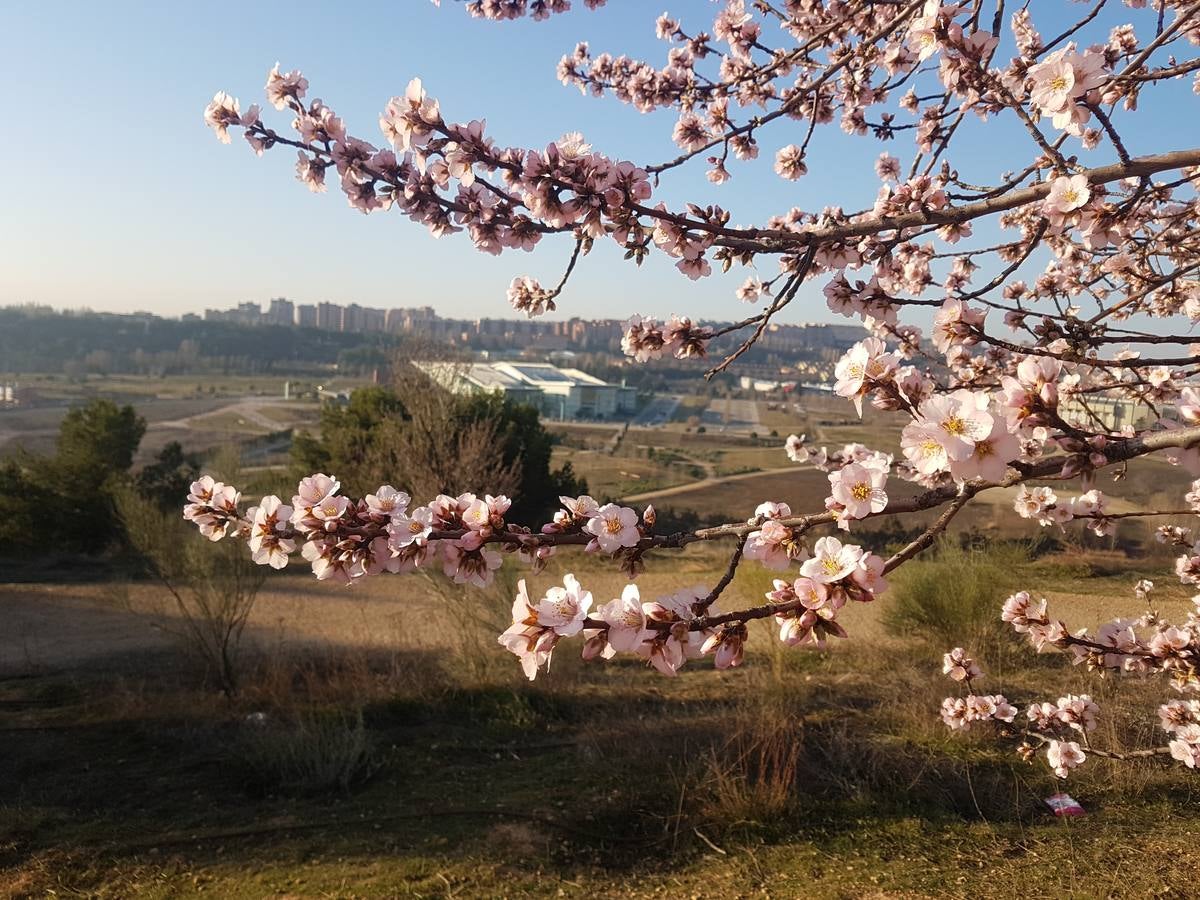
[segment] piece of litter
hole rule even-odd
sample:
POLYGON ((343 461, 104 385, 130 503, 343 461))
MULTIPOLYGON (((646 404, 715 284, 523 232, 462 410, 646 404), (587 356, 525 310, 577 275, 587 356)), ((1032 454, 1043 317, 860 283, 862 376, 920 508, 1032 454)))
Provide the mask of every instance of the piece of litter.
POLYGON ((1085 810, 1076 800, 1066 793, 1056 793, 1044 801, 1051 809, 1055 816, 1061 817, 1066 816, 1081 816, 1086 814, 1085 810))

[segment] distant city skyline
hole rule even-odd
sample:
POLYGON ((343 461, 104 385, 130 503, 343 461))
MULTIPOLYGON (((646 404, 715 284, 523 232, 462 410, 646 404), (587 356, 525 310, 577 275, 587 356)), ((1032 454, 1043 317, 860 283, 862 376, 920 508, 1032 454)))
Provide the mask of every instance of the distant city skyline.
MULTIPOLYGON (((293 154, 275 150, 256 160, 239 138, 230 148, 219 144, 202 122, 202 109, 216 90, 228 90, 245 104, 263 103, 262 86, 272 63, 305 71, 313 96, 325 99, 360 137, 382 144, 375 120, 387 100, 418 75, 451 121, 485 119, 499 143, 537 148, 575 129, 604 154, 648 164, 676 156, 670 113, 641 114, 611 98, 594 99, 558 84, 554 65, 579 42, 663 64, 668 47, 653 37, 658 6, 613 3, 592 14, 580 8, 545 22, 490 23, 469 18, 459 4, 406 3, 399 23, 394 3, 364 0, 353 19, 334 24, 322 3, 299 0, 281 17, 276 8, 254 4, 88 4, 78 0, 49 0, 0 10, 0 67, 22 90, 21 131, 30 137, 6 145, 7 179, 0 228, 0 304, 32 303, 115 312, 145 310, 170 317, 269 296, 385 308, 430 305, 445 316, 511 316, 504 293, 513 275, 530 274, 552 284, 561 273, 570 249, 570 238, 549 239, 535 252, 485 256, 460 234, 437 240, 396 213, 358 214, 335 189, 315 197, 294 180, 293 154)), ((871 165, 882 148, 906 158, 913 150, 909 131, 887 144, 820 128, 809 157, 810 176, 785 183, 770 170, 775 149, 794 140, 803 122, 763 131, 761 159, 729 166, 734 178, 720 187, 705 181, 703 159, 663 180, 654 197, 676 207, 690 200, 723 205, 737 222, 760 222, 793 206, 812 211, 830 204, 869 208, 879 185, 871 165)), ((602 239, 583 261, 551 319, 642 313, 735 319, 743 308, 733 296, 747 269, 689 282, 664 255, 653 252, 639 269, 611 241, 602 239)), ((964 123, 955 160, 964 177, 995 174, 1017 147, 1025 158, 1028 142, 1018 124, 1001 120, 964 123)), ((1186 78, 1144 97, 1140 131, 1126 136, 1131 154, 1163 149, 1163 133, 1188 142, 1186 118, 1176 115, 1180 102, 1191 102, 1186 78)), ((806 286, 781 321, 839 321, 826 309, 819 278, 806 286)), ((709 27, 715 7, 709 0, 673 0, 665 6, 693 27, 709 27)), ((1074 10, 1066 3, 1040 11, 1047 28, 1074 10)), ((1129 11, 1119 4, 1101 11, 1099 25, 1127 20, 1129 11)), ((266 108, 265 119, 284 128, 291 117, 266 108)), ((1088 162, 1110 162, 1111 152, 1105 146, 1087 155, 1088 162)), ((765 259, 759 275, 774 275, 765 259)))
MULTIPOLYGON (((517 315, 466 317, 441 316, 432 306, 383 308, 337 303, 299 304, 280 296, 262 302, 244 301, 226 309, 206 308, 202 314, 187 312, 179 316, 165 316, 146 310, 117 312, 82 309, 53 311, 69 317, 93 315, 244 326, 250 328, 273 326, 307 328, 344 334, 414 336, 437 343, 480 351, 538 350, 544 352, 567 350, 623 354, 624 319, 608 317, 529 318, 517 315)), ((756 344, 765 351, 807 354, 846 349, 862 335, 861 325, 851 322, 814 322, 771 324, 756 344)), ((717 339, 715 347, 738 340, 729 335, 717 339)), ((714 326, 729 324, 729 320, 705 319, 714 326)), ((0 312, 19 312, 23 308, 0 306, 0 312)))
MULTIPOLYGON (((203 316, 193 312, 186 312, 180 317, 261 325, 288 325, 360 332, 401 330, 394 325, 400 322, 425 322, 434 320, 483 322, 488 321, 506 322, 524 326, 530 330, 545 329, 558 330, 571 322, 599 322, 619 324, 625 321, 622 317, 572 315, 549 319, 542 317, 531 318, 507 308, 500 315, 463 316, 442 315, 432 306, 372 307, 354 303, 341 304, 328 301, 317 303, 301 303, 285 297, 274 297, 264 301, 244 301, 229 309, 205 308, 203 316)), ((780 328, 803 328, 818 325, 842 329, 855 334, 861 333, 861 326, 853 320, 842 320, 834 322, 812 321, 807 322, 779 323, 780 328)), ((731 319, 706 316, 702 321, 729 323, 731 319)))
MULTIPOLYGON (((103 309, 87 305, 65 306, 50 304, 0 302, 0 309, 30 306, 64 314, 146 315, 194 321, 215 321, 259 325, 283 325, 364 332, 393 330, 386 323, 396 317, 402 318, 421 311, 431 318, 452 321, 496 321, 527 325, 532 329, 547 327, 553 329, 574 321, 624 323, 628 317, 592 315, 565 309, 554 315, 530 317, 505 305, 473 315, 456 314, 454 308, 445 313, 430 305, 422 306, 404 305, 377 307, 354 302, 318 301, 304 302, 288 297, 277 296, 259 300, 242 300, 228 307, 204 306, 172 313, 143 308, 103 309), (350 311, 350 328, 339 327, 337 323, 346 324, 343 314, 350 311), (378 317, 383 325, 371 324, 378 317)), ((781 328, 804 328, 818 325, 839 328, 858 334, 862 332, 862 325, 855 320, 839 316, 831 319, 816 317, 805 320, 776 323, 781 328)), ((698 317, 696 321, 726 324, 737 320, 718 311, 717 315, 698 317)), ((723 312, 739 312, 737 307, 723 312)))

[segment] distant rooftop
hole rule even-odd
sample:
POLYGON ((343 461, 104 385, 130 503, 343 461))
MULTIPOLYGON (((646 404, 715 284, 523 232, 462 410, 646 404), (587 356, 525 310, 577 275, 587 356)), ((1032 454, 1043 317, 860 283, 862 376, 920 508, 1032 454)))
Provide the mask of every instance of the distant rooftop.
POLYGON ((517 364, 510 363, 501 365, 506 369, 516 372, 519 377, 530 383, 557 384, 568 384, 575 380, 564 371, 550 364, 529 364, 525 363, 517 364))
POLYGON ((494 388, 514 388, 526 386, 522 381, 490 365, 476 363, 471 365, 464 373, 465 377, 483 387, 494 388))
POLYGON ((413 365, 427 372, 440 382, 447 385, 456 380, 463 380, 483 389, 510 392, 546 390, 557 394, 575 387, 617 387, 576 368, 561 368, 549 363, 499 361, 490 363, 472 363, 437 361, 413 361, 413 365))
POLYGON ((608 383, 581 370, 573 368, 564 368, 560 371, 574 381, 579 383, 600 386, 608 383))

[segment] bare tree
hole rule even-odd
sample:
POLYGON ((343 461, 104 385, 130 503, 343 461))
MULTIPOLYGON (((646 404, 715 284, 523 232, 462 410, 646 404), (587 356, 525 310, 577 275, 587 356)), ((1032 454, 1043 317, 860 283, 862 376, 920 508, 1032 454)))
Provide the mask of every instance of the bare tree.
POLYGON ((231 697, 238 691, 243 632, 265 578, 264 569, 226 542, 215 548, 187 540, 182 520, 162 512, 158 506, 127 487, 116 492, 116 504, 129 544, 152 577, 165 589, 163 614, 156 626, 179 640, 183 647, 203 665, 224 694, 231 697))
MULTIPOLYGON (((402 358, 395 367, 394 384, 397 395, 403 398, 407 417, 382 423, 382 438, 374 442, 369 468, 379 473, 381 482, 400 471, 415 497, 466 490, 485 493, 519 494, 521 478, 520 456, 506 461, 496 448, 503 443, 502 424, 492 418, 471 416, 464 408, 462 399, 402 358)), ((445 367, 447 384, 459 375, 464 364, 450 359, 436 363, 445 367)))

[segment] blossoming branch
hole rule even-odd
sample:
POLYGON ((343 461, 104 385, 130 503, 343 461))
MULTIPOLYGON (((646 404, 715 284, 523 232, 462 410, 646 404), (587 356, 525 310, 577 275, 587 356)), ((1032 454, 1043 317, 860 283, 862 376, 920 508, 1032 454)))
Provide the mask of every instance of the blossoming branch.
MULTIPOLYGON (((1130 21, 1113 27, 1098 24, 1105 2, 1007 5, 1002 0, 824 3, 813 0, 725 0, 706 24, 662 14, 652 26, 666 48, 662 65, 577 45, 557 65, 562 83, 648 111, 673 110, 675 157, 640 163, 607 155, 573 132, 541 149, 503 145, 481 119, 452 122, 419 78, 382 105, 377 142, 355 135, 329 105, 310 97, 306 76, 274 66, 266 81, 267 102, 291 120, 288 132, 223 91, 204 110, 205 121, 226 144, 238 130, 258 156, 284 146, 295 152, 297 179, 317 193, 334 180, 352 207, 369 214, 395 209, 439 237, 461 232, 482 253, 530 251, 562 234, 570 243, 560 275, 548 282, 518 273, 506 291, 512 307, 532 317, 557 308, 596 241, 613 241, 632 264, 662 253, 691 281, 739 266, 748 273, 732 299, 756 310, 718 330, 682 310, 663 321, 639 314, 628 321, 622 347, 632 360, 705 357, 713 338, 737 332, 742 342, 707 374, 734 366, 784 309, 820 289, 829 311, 861 321, 865 336, 836 364, 834 392, 862 412, 864 402, 904 418, 900 457, 858 444, 831 451, 790 436, 787 454, 829 473, 824 508, 797 515, 783 503, 763 502, 747 520, 690 532, 657 533, 653 513, 568 496, 552 522, 528 528, 507 522, 508 497, 440 496, 421 507, 390 486, 353 501, 325 474, 304 479, 290 505, 273 496, 244 511, 236 488, 202 479, 193 486, 186 513, 209 538, 245 537, 257 561, 280 568, 298 551, 319 578, 343 581, 436 565, 457 582, 484 586, 509 552, 526 560, 535 576, 548 556, 566 546, 610 558, 634 579, 649 555, 715 539, 735 544, 719 582, 646 601, 632 582, 617 599, 598 600, 571 575, 539 595, 522 581, 502 643, 534 678, 562 640, 578 637, 587 659, 634 653, 669 675, 694 656, 711 654, 719 667, 739 665, 752 619, 774 617, 786 644, 845 636, 837 615, 846 602, 869 602, 886 589, 886 574, 925 551, 979 493, 1016 487, 1015 512, 1046 527, 1083 526, 1108 535, 1122 517, 1186 517, 1200 512, 1200 481, 1171 507, 1117 512, 1096 484, 1100 473, 1157 452, 1200 477, 1200 346, 1190 331, 1200 318, 1200 146, 1159 146, 1165 137, 1136 116, 1161 102, 1182 122, 1195 119, 1194 93, 1200 93, 1200 1, 1124 2, 1130 21), (872 171, 827 176, 821 185, 844 186, 849 175, 878 186, 872 206, 853 210, 836 194, 820 209, 784 204, 766 220, 743 226, 710 197, 675 206, 656 196, 662 179, 699 164, 714 195, 763 153, 783 183, 807 179, 814 146, 829 140, 835 122, 844 136, 881 145, 872 171), (848 539, 863 519, 941 510, 917 538, 887 560, 848 539), (762 604, 720 613, 716 603, 744 560, 781 574, 762 604), (963 135, 982 126, 1015 135, 1001 171, 991 171, 963 148, 963 135), (1150 413, 1141 423, 1107 424, 1101 408, 1110 401, 1136 404, 1150 413), (890 478, 915 482, 924 491, 903 501, 888 496, 890 478), (1051 5, 1067 10, 1070 24, 1047 30, 1051 5), (921 312, 933 318, 927 331, 912 320, 921 312)), ((1126 752, 1091 745, 1098 709, 1089 696, 1070 694, 1029 705, 1024 726, 1004 696, 972 691, 981 669, 958 647, 945 660, 945 672, 969 693, 946 701, 942 717, 956 731, 985 720, 1064 776, 1091 756, 1163 755, 1194 768, 1200 756, 1200 715, 1195 700, 1171 700, 1158 711, 1170 745, 1126 752)), ((1165 676, 1180 693, 1200 691, 1198 613, 1175 627, 1150 614, 1075 632, 1046 617, 1045 605, 1021 593, 1004 604, 1004 617, 1040 649, 1058 648, 1094 670, 1165 676)), ((472 16, 497 20, 567 13, 570 0, 474 0, 464 5, 472 16)), ((1164 522, 1158 539, 1181 550, 1175 573, 1184 584, 1200 584, 1200 545, 1186 526, 1164 522)))

